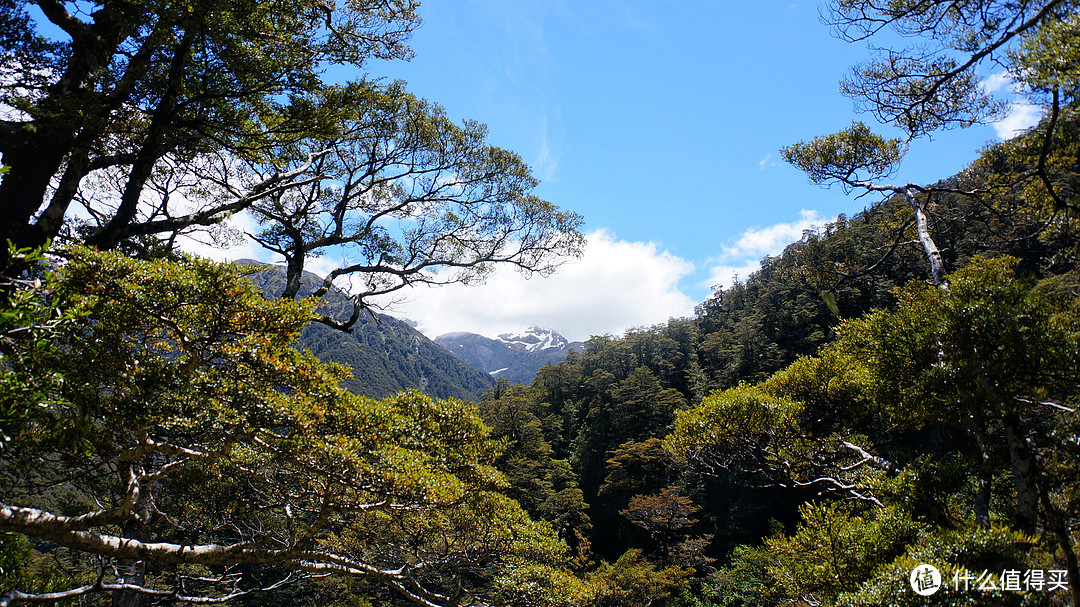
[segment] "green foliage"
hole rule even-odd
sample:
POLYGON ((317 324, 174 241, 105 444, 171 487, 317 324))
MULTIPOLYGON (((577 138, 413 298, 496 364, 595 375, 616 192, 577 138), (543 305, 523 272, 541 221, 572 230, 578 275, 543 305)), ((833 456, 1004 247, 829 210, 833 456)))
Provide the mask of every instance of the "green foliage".
POLYGON ((886 30, 919 41, 905 49, 878 47, 870 59, 854 68, 841 84, 841 91, 854 99, 858 108, 870 112, 882 122, 894 124, 915 138, 938 129, 968 126, 1000 115, 1005 106, 980 84, 985 74, 979 69, 991 61, 1001 62, 1003 53, 1009 55, 1002 68, 1024 80, 1024 66, 1039 63, 1053 67, 1056 62, 1049 56, 1036 52, 1037 44, 1015 45, 1016 38, 1041 39, 1051 35, 1076 12, 1076 4, 1070 1, 1009 3, 984 0, 961 4, 936 0, 909 0, 883 3, 872 0, 836 0, 828 4, 823 14, 839 36, 847 41, 864 41, 886 30))
POLYGON ((1076 327, 1072 324, 1067 301, 1051 301, 1013 273, 1014 258, 978 260, 951 275, 948 291, 916 284, 901 291, 897 309, 879 311, 844 324, 840 329, 842 347, 853 357, 864 361, 875 380, 878 402, 887 403, 892 415, 907 422, 926 423, 937 421, 960 423, 971 416, 1004 415, 1030 409, 1029 399, 1046 398, 1072 384, 1061 375, 1076 366, 1076 327))
POLYGON ((661 568, 648 561, 642 559, 640 550, 630 550, 620 556, 614 564, 603 563, 599 568, 587 575, 586 581, 595 587, 595 597, 590 604, 591 607, 645 607, 659 603, 671 595, 683 584, 688 572, 678 567, 672 566, 661 568))
MULTIPOLYGON (((245 159, 265 157, 275 144, 296 139, 302 132, 319 136, 325 111, 311 102, 321 83, 320 73, 329 63, 362 66, 371 59, 407 58, 412 53, 405 44, 419 20, 416 3, 406 0, 370 5, 351 2, 324 4, 306 1, 150 3, 135 9, 106 0, 82 7, 69 3, 51 3, 40 19, 28 17, 26 3, 5 3, 2 12, 8 35, 3 38, 4 52, 21 59, 9 69, 0 93, 3 102, 26 113, 0 139, 0 148, 12 170, 0 189, 0 198, 16 224, 32 223, 24 208, 36 209, 43 203, 46 185, 35 181, 69 169, 58 203, 70 201, 74 185, 96 167, 124 167, 129 187, 141 190, 154 163, 166 155, 197 170, 196 156, 223 150, 245 159), (19 192, 30 198, 20 203, 10 197, 19 192)), ((121 209, 114 222, 122 227, 130 209, 121 209)), ((55 216, 35 226, 55 231, 55 216)))
POLYGON ((607 475, 599 491, 602 495, 617 493, 624 496, 640 494, 653 488, 663 486, 671 479, 672 465, 671 457, 664 448, 662 439, 650 438, 640 442, 628 442, 609 452, 610 457, 606 462, 607 475))
POLYGON ((1080 72, 1077 67, 1080 57, 1080 15, 1072 11, 1032 31, 1026 32, 1018 49, 1009 55, 1009 59, 1017 68, 1015 72, 1024 83, 1043 93, 1051 92, 1055 90, 1069 98, 1076 99, 1080 89, 1080 72))
POLYGON ((860 514, 842 502, 810 502, 801 507, 802 523, 791 537, 780 536, 768 538, 765 543, 776 560, 769 567, 769 574, 775 578, 786 595, 808 601, 813 597, 825 604, 832 604, 838 595, 855 587, 904 551, 905 546, 917 539, 920 525, 894 508, 874 509, 860 514))
MULTIPOLYGON (((64 406, 56 390, 64 383, 62 375, 52 371, 42 371, 48 361, 57 354, 54 340, 64 334, 76 329, 82 312, 78 308, 64 307, 55 301, 56 295, 46 288, 51 275, 38 269, 35 276, 6 280, 0 286, 4 305, 0 310, 0 452, 4 451, 9 441, 22 433, 42 406, 64 406)), ((24 264, 39 264, 44 260, 41 250, 19 249, 12 248, 9 255, 12 260, 24 264)))
POLYGON ((612 410, 608 438, 609 444, 622 444, 629 441, 638 441, 659 437, 670 424, 676 412, 686 406, 686 398, 675 388, 664 388, 651 369, 640 365, 611 389, 611 398, 621 405, 612 410))
POLYGON ((508 478, 507 494, 514 498, 531 514, 552 524, 562 538, 575 538, 575 533, 588 530, 590 525, 582 492, 567 459, 555 459, 553 449, 545 437, 541 421, 535 413, 530 390, 520 385, 501 389, 499 393, 481 401, 479 408, 486 422, 491 425, 491 438, 505 443, 496 465, 508 478))
POLYGON ((712 474, 728 473, 747 477, 746 481, 772 482, 772 471, 780 468, 803 443, 798 418, 802 412, 801 404, 773 396, 756 387, 741 385, 707 397, 698 407, 679 413, 666 446, 679 460, 704 467, 712 474))
POLYGON ((834 604, 838 606, 850 607, 888 604, 902 606, 910 605, 995 606, 1051 604, 1053 593, 1034 593, 1026 599, 1020 593, 997 590, 979 590, 973 580, 968 590, 955 590, 953 577, 964 570, 977 576, 987 572, 995 574, 995 585, 998 576, 1005 570, 1026 570, 1029 566, 1023 555, 1033 539, 1004 528, 987 529, 966 529, 937 533, 908 548, 905 553, 877 571, 856 590, 852 589, 840 596, 834 604), (909 579, 913 569, 922 563, 933 564, 941 571, 942 581, 950 585, 949 591, 941 590, 929 597, 922 597, 911 591, 909 579))
POLYGON ((906 151, 899 139, 886 139, 875 134, 863 123, 855 122, 849 128, 834 134, 816 137, 809 142, 800 142, 781 149, 781 153, 786 161, 808 174, 812 182, 820 184, 836 181, 848 187, 857 182, 870 182, 887 176, 893 172, 906 151))
POLYGON ((45 556, 33 550, 29 541, 23 536, 13 533, 0 533, 0 588, 21 588, 33 593, 52 592, 71 585, 74 581, 45 556))
MULTIPOLYGON (((205 578, 243 571, 245 589, 308 573, 348 573, 384 585, 406 596, 439 604, 479 602, 496 578, 522 566, 561 566, 565 549, 547 523, 533 521, 516 502, 498 492, 507 482, 493 465, 501 447, 472 405, 406 392, 379 401, 352 395, 337 385, 345 372, 291 346, 313 313, 311 301, 266 300, 234 267, 200 260, 146 262, 79 249, 65 251, 66 262, 45 282, 47 317, 79 309, 75 330, 51 334, 49 357, 23 357, 34 376, 59 377, 49 389, 56 397, 34 409, 3 455, 5 508, 0 509, 0 531, 14 532, 99 558, 80 565, 80 577, 92 579, 98 566, 108 586, 128 558, 155 563, 146 576, 125 577, 126 583, 164 591, 190 576, 205 578), (66 487, 68 497, 59 502, 48 487, 66 487), (82 449, 73 453, 68 445, 76 438, 82 449)), ((228 596, 230 575, 203 587, 209 597, 228 596)))
POLYGON ((777 558, 773 551, 765 546, 738 545, 732 552, 727 565, 719 570, 714 581, 703 588, 702 594, 708 597, 707 602, 702 599, 688 604, 692 607, 736 607, 771 607, 782 604, 786 598, 776 577, 770 575, 770 569, 776 565, 777 558))
MULTIPOLYGON (((925 454, 908 461, 901 471, 892 476, 875 479, 874 490, 885 502, 903 510, 911 519, 936 528, 945 529, 968 528, 975 524, 971 506, 975 499, 975 483, 972 472, 978 469, 978 462, 967 453, 953 451, 941 454, 925 454)), ((996 520, 1006 520, 1009 512, 995 510, 992 514, 996 520)))
MULTIPOLYGON (((1076 296, 1069 274, 1037 284, 1014 275, 1015 258, 976 259, 949 277, 948 290, 914 282, 897 293, 897 306, 842 323, 837 344, 822 349, 817 357, 803 357, 757 386, 744 385, 711 395, 693 409, 680 413, 667 443, 683 464, 723 481, 731 477, 763 485, 816 487, 820 494, 853 497, 878 507, 857 511, 845 502, 814 502, 799 508, 800 524, 792 536, 772 535, 763 547, 739 553, 750 562, 724 567, 718 576, 735 575, 774 598, 833 605, 868 579, 864 604, 881 604, 897 590, 897 571, 914 567, 903 555, 909 546, 928 546, 925 550, 954 551, 936 561, 958 567, 1008 552, 1005 543, 1023 541, 1028 547, 1011 555, 1013 565, 1039 563, 1043 553, 1025 554, 1033 542, 1026 536, 972 529, 972 524, 1013 519, 1021 529, 1033 529, 1040 515, 1048 531, 1068 514, 1053 500, 1065 497, 1072 473, 1062 470, 1048 478, 1062 478, 1061 493, 1049 493, 1037 466, 1069 446, 1050 437, 1076 413, 1056 404, 1075 397, 1078 358, 1076 296), (751 567, 751 562, 767 563, 765 569, 751 567), (1016 436, 1035 437, 1029 444, 1016 436)), ((719 601, 755 605, 736 589, 713 586, 719 601)), ((1071 540, 1055 531, 1058 549, 1070 554, 1071 540)), ((996 598, 969 598, 989 605, 996 598)), ((1052 544, 1038 550, 1054 552, 1052 544)))
MULTIPOLYGON (((962 392, 939 381, 901 403, 900 395, 916 388, 910 379, 887 384, 877 372, 900 374, 917 367, 936 374, 937 339, 920 332, 947 322, 961 331, 987 327, 983 340, 1007 342, 1001 351, 1038 350, 1033 359, 1057 369, 1027 387, 1056 403, 1069 404, 1076 373, 1058 355, 1070 351, 1074 284, 1059 241, 1023 239, 1023 233, 1037 233, 1043 220, 1012 192, 990 207, 971 197, 940 193, 927 202, 948 264, 967 265, 983 251, 1017 256, 1016 273, 1034 277, 1020 280, 1000 268, 982 277, 978 265, 951 277, 958 292, 992 314, 981 325, 956 302, 956 320, 943 320, 941 309, 909 301, 908 292, 945 299, 953 296, 941 289, 919 286, 928 274, 920 251, 901 242, 912 237, 907 203, 899 196, 807 235, 744 281, 720 291, 700 306, 696 319, 589 341, 585 352, 539 372, 531 396, 544 432, 557 454, 567 454, 579 478, 594 529, 587 535, 598 554, 614 559, 625 547, 649 547, 651 540, 609 514, 626 508, 632 496, 655 494, 674 484, 699 507, 700 529, 716 536, 706 553, 713 557, 766 535, 772 518, 795 530, 801 503, 822 495, 841 496, 872 504, 874 499, 935 530, 972 526, 974 502, 985 498, 989 519, 1003 524, 1015 515, 1015 488, 1005 435, 1000 427, 988 426, 988 455, 982 458, 976 438, 961 424, 943 422, 944 407, 934 399, 957 397, 962 392), (651 438, 613 445, 615 420, 634 418, 621 410, 641 411, 640 402, 656 401, 647 369, 663 389, 674 388, 698 407, 677 416, 705 424, 674 424, 672 438, 682 439, 668 464, 649 448, 651 438), (834 345, 837 318, 820 296, 824 289, 835 295, 844 330, 881 315, 891 320, 881 326, 901 348, 881 348, 889 363, 849 341, 834 345), (775 420, 767 416, 763 403, 787 403, 775 420), (1007 327, 1032 322, 1018 343, 1007 327), (998 287, 1027 293, 1011 299, 993 290, 998 287), (938 415, 916 424, 916 410, 938 415), (755 395, 737 408, 739 393, 755 395), (755 413, 768 423, 752 424, 755 413), (723 429, 712 436, 702 428, 723 429)), ((1005 156, 1039 141, 1021 137, 984 153, 995 168, 979 163, 947 184, 976 189, 997 171, 1022 170, 1005 156)), ((1015 402, 1024 416, 1032 415, 1034 436, 1066 436, 1066 412, 1015 402)), ((1067 512, 1077 477, 1065 459, 1055 460, 1057 512, 1067 512)), ((1064 441, 1050 440, 1039 458, 1067 452, 1064 441)), ((719 586, 707 581, 691 592, 702 601, 719 586)), ((1035 366, 1023 361, 1001 375, 1004 381, 1035 366)), ((639 428, 639 437, 653 432, 651 424, 639 428)))
MULTIPOLYGON (((410 58, 407 40, 419 21, 417 1, 200 0, 184 3, 156 0, 135 8, 117 0, 51 2, 31 19, 26 1, 17 0, 0 5, 3 56, 22 58, 4 71, 0 104, 17 109, 0 133, 0 153, 12 169, 0 183, 0 242, 11 239, 20 247, 39 246, 54 237, 151 258, 171 255, 180 235, 203 231, 217 243, 248 238, 284 260, 288 283, 276 296, 296 299, 306 260, 332 249, 352 262, 332 270, 319 296, 343 275, 358 274, 352 312, 359 314, 365 297, 379 296, 415 284, 475 283, 483 280, 499 262, 525 272, 551 273, 564 258, 580 255, 582 218, 532 194, 538 183, 518 154, 488 144, 486 126, 474 121, 453 122, 441 107, 410 94, 401 82, 382 82, 361 72, 370 60, 410 58), (332 66, 352 66, 355 80, 330 84, 323 71, 332 66), (262 227, 246 235, 226 220, 244 212, 262 227), (72 218, 69 209, 81 203, 89 212, 86 218, 72 218)), ((0 248, 0 270, 11 277, 23 269, 0 248)))
POLYGON ((510 570, 507 575, 496 580, 498 604, 510 607, 575 607, 590 604, 596 593, 595 589, 581 579, 565 571, 548 567, 527 566, 510 570))
POLYGON ((824 347, 816 356, 799 358, 785 368, 775 373, 761 384, 761 388, 767 393, 802 403, 802 425, 818 435, 845 429, 867 432, 875 422, 871 416, 875 408, 867 393, 870 379, 865 368, 858 359, 834 347, 824 347))

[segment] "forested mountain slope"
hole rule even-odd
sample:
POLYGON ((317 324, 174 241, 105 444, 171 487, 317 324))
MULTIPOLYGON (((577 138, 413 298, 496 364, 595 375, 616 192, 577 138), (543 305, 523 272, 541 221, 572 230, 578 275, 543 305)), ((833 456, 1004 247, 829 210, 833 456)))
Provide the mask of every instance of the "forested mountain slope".
MULTIPOLYGON (((657 568, 679 566, 692 581, 695 605, 776 605, 802 592, 834 601, 836 586, 814 586, 799 560, 830 559, 799 542, 824 542, 829 529, 862 529, 849 550, 881 544, 880 551, 848 557, 851 591, 874 570, 932 537, 951 543, 972 567, 983 557, 1018 564, 1008 535, 978 535, 988 521, 1030 531, 1035 505, 1020 515, 1010 507, 1018 445, 1011 437, 1024 432, 1041 446, 1040 458, 1067 457, 1047 433, 1076 425, 1077 368, 1077 228, 1074 216, 1034 205, 1010 177, 1029 171, 1024 152, 1039 142, 1036 133, 987 149, 969 169, 943 182, 925 205, 952 287, 933 287, 906 202, 898 195, 806 235, 739 284, 715 292, 691 318, 587 341, 584 352, 542 368, 530 386, 503 385, 481 402, 481 410, 500 436, 532 436, 503 455, 505 469, 520 492, 568 465, 573 470, 575 494, 563 489, 562 510, 551 511, 558 483, 541 499, 518 498, 535 514, 564 525, 564 535, 609 561, 641 553, 657 568), (1019 409, 964 379, 977 368, 987 369, 983 382, 1011 381, 1019 409), (991 417, 974 428, 957 412, 981 404, 991 417), (768 571, 797 580, 789 587, 768 571), (1046 398, 1045 408, 1030 406, 1035 398, 1046 398), (540 463, 522 467, 527 455, 540 463)), ((1040 500, 1068 499, 1056 492, 1080 480, 1071 464, 1045 477, 1040 500)), ((1058 551, 1055 568, 1067 570, 1061 542, 1049 538, 1039 559, 1058 551)), ((1061 505, 1039 510, 1044 521, 1063 521, 1061 505)), ((1071 192, 1072 171, 1061 171, 1058 185, 1071 192)))
MULTIPOLYGON (((403 321, 386 315, 364 312, 350 330, 342 331, 321 323, 310 323, 303 330, 297 347, 310 350, 321 360, 341 363, 351 367, 353 377, 343 381, 343 386, 355 394, 380 398, 408 389, 417 389, 437 398, 458 398, 474 402, 495 384, 489 376, 464 364, 403 321)), ((250 280, 267 296, 275 297, 285 288, 286 274, 281 268, 244 260, 237 263, 256 265, 263 268, 249 275, 250 280)), ((320 311, 342 322, 352 313, 352 302, 334 289, 323 296, 324 306, 320 311)), ((310 273, 304 273, 300 297, 308 295, 322 283, 322 279, 310 273)))
POLYGON ((865 210, 795 242, 744 282, 715 293, 691 317, 591 340, 525 385, 499 381, 474 405, 410 390, 377 400, 350 393, 340 383, 345 365, 327 365, 294 346, 302 330, 321 352, 354 367, 353 391, 380 394, 415 386, 432 394, 475 395, 491 378, 426 358, 427 341, 396 322, 364 317, 351 334, 313 325, 311 258, 341 248, 356 263, 332 271, 374 289, 347 299, 331 293, 322 312, 331 317, 360 311, 365 297, 419 283, 466 283, 482 278, 498 262, 543 274, 583 250, 582 219, 532 194, 539 184, 519 155, 488 144, 480 122, 457 124, 438 106, 407 93, 403 84, 360 75, 350 82, 321 81, 325 68, 407 56, 418 3, 0 3, 0 47, 17 60, 5 65, 0 206, 14 219, 0 226, 0 606, 71 601, 83 605, 237 604, 391 607, 1080 607, 1080 1, 829 0, 820 7, 834 34, 849 42, 871 42, 840 86, 861 111, 906 138, 886 139, 862 122, 779 150, 813 182, 857 194, 865 210), (890 182, 913 141, 943 130, 1000 120, 1019 96, 1044 118, 1027 133, 982 151, 969 168, 936 184, 890 182), (288 278, 264 266, 249 283, 238 266, 177 254, 179 237, 252 212, 258 232, 247 234, 284 260, 288 278), (996 98, 985 77, 1012 81, 1009 97, 996 98))

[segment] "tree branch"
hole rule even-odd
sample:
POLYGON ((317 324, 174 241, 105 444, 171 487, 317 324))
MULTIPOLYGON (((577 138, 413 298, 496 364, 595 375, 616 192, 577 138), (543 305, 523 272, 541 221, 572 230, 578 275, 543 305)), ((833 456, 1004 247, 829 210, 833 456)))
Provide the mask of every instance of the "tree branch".
POLYGON ((106 592, 129 591, 161 599, 170 599, 180 602, 195 604, 222 604, 247 595, 272 591, 303 578, 318 576, 290 572, 286 577, 271 585, 245 590, 232 589, 229 593, 219 597, 185 595, 176 590, 161 590, 130 583, 107 583, 99 581, 93 584, 56 592, 35 594, 12 590, 0 594, 0 607, 7 607, 19 603, 45 603, 71 599, 86 595, 106 592))

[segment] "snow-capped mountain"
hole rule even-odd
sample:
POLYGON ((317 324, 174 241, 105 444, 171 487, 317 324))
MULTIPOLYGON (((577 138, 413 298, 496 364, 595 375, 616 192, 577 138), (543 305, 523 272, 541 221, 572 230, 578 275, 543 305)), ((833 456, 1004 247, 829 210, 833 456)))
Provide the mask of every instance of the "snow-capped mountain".
POLYGON ((520 348, 530 352, 537 352, 545 350, 565 350, 569 344, 568 340, 554 330, 534 326, 522 331, 500 334, 496 339, 505 343, 514 349, 520 348))
POLYGON ((495 338, 489 338, 473 333, 460 332, 441 335, 433 341, 472 367, 485 372, 495 378, 505 378, 511 381, 530 382, 540 368, 545 364, 554 364, 564 359, 571 350, 583 351, 583 342, 571 342, 554 330, 535 326, 523 330, 502 334, 495 338))

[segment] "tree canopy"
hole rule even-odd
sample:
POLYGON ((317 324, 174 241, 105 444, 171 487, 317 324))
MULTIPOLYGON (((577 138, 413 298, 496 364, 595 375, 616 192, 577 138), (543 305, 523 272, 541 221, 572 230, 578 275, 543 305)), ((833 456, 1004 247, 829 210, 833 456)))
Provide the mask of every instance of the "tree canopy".
POLYGON ((995 98, 984 81, 994 67, 1030 90, 1048 117, 1037 128, 1042 144, 1026 153, 1028 166, 1005 177, 1002 183, 984 182, 980 188, 964 189, 952 184, 886 184, 882 181, 896 169, 906 149, 902 141, 878 136, 860 121, 839 132, 782 148, 784 159, 806 173, 815 184, 839 183, 848 191, 854 189, 903 195, 911 208, 917 233, 936 284, 942 284, 947 269, 935 239, 926 205, 933 195, 948 192, 988 198, 990 206, 999 188, 1024 182, 1032 197, 1043 196, 1053 201, 1045 210, 1072 224, 1076 205, 1071 166, 1076 163, 1074 146, 1063 142, 1059 128, 1061 112, 1075 112, 1077 86, 1073 66, 1080 59, 1075 46, 1062 38, 1077 31, 1077 4, 1068 0, 1000 2, 994 0, 960 3, 949 0, 917 0, 894 2, 871 0, 841 0, 827 4, 822 15, 840 38, 850 41, 870 40, 885 30, 914 41, 908 48, 878 48, 869 60, 854 67, 841 84, 841 91, 854 100, 856 108, 906 133, 908 141, 946 128, 963 127, 1003 117, 1010 104, 995 98))
MULTIPOLYGON (((563 551, 549 524, 531 521, 517 503, 499 493, 506 480, 492 465, 500 447, 471 405, 452 400, 438 401, 412 391, 379 401, 353 396, 337 385, 343 371, 289 345, 313 315, 310 301, 266 300, 234 268, 203 261, 150 262, 74 249, 63 266, 40 283, 21 286, 49 305, 23 305, 19 316, 4 317, 4 368, 25 386, 50 386, 47 401, 38 392, 17 391, 4 394, 4 411, 19 413, 5 419, 0 529, 55 544, 83 561, 80 577, 53 598, 109 591, 186 601, 225 600, 327 572, 355 576, 383 584, 425 606, 485 604, 496 580, 517 566, 557 566, 563 551), (25 326, 51 333, 45 352, 40 352, 39 335, 23 333, 25 326)), ((36 598, 16 589, 4 595, 4 602, 36 598)))
POLYGON ((453 123, 437 105, 413 97, 398 83, 381 83, 363 74, 370 61, 409 58, 408 37, 419 21, 414 0, 318 2, 207 1, 189 4, 103 0, 89 4, 54 0, 33 3, 45 17, 30 17, 28 1, 12 0, 0 5, 5 34, 0 40, 5 65, 0 91, 0 156, 10 169, 0 182, 0 206, 6 218, 0 237, 20 247, 37 247, 56 237, 107 249, 118 247, 146 256, 173 249, 181 235, 213 239, 250 238, 284 259, 290 279, 282 297, 295 297, 306 259, 331 249, 346 261, 327 278, 356 274, 356 311, 376 296, 416 283, 472 282, 483 278, 494 263, 509 263, 526 272, 550 272, 560 260, 581 250, 580 219, 531 194, 538 182, 517 155, 487 143, 485 126, 475 122, 453 123), (250 213, 262 228, 247 235, 222 223, 236 213, 250 213), (353 79, 330 83, 324 74, 329 66, 347 66, 353 79), (59 42, 48 36, 63 31, 59 42))
POLYGON ((533 196, 536 180, 518 156, 489 144, 482 124, 450 121, 440 107, 409 94, 404 85, 365 76, 334 84, 321 79, 326 66, 405 57, 417 6, 406 0, 336 4, 242 0, 196 4, 0 0, 1 152, 10 169, 0 183, 0 210, 13 212, 0 296, 0 605, 68 599, 133 607, 145 601, 383 607, 406 601, 426 606, 731 607, 794 605, 1080 605, 1080 385, 1080 288, 1076 210, 1080 179, 1077 49, 1079 7, 1075 1, 833 0, 822 11, 839 36, 854 42, 889 30, 911 46, 877 50, 841 84, 859 107, 903 134, 891 140, 862 123, 784 148, 785 158, 819 184, 884 194, 880 201, 804 236, 743 281, 716 291, 691 317, 595 338, 524 385, 497 384, 476 407, 411 391, 378 400, 350 394, 342 366, 321 364, 292 345, 319 305, 347 325, 365 299, 413 284, 479 281, 495 262, 543 273, 581 247, 580 218, 533 196), (979 81, 997 67, 1027 87, 1046 115, 1035 128, 982 151, 968 169, 931 185, 889 182, 913 138, 998 117, 1002 106, 979 81), (242 269, 174 255, 177 240, 198 231, 228 240, 228 215, 243 212, 258 225, 246 235, 287 262, 268 301, 246 281, 242 269), (938 563, 950 589, 928 600, 911 592, 910 573, 920 563, 938 563), (306 259, 330 252, 348 260, 322 284, 302 281, 306 259), (320 296, 351 274, 357 298, 347 306, 320 296), (49 261, 30 247, 51 237, 94 245, 57 247, 49 261), (65 32, 64 41, 45 38, 45 26, 65 32))

